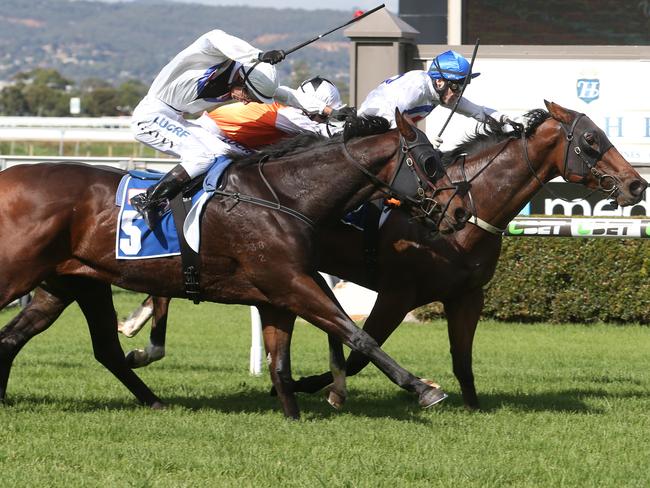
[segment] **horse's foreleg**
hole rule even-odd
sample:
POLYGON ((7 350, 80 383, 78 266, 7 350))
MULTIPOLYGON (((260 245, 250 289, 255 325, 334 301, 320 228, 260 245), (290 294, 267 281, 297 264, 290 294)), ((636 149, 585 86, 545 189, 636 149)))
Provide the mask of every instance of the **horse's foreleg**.
POLYGON ((71 303, 72 299, 64 294, 55 294, 54 290, 48 291, 41 288, 36 288, 32 301, 0 331, 0 401, 5 398, 9 375, 13 361, 21 349, 31 338, 47 329, 60 315, 65 308, 71 303))
POLYGON ((148 296, 140 307, 133 312, 130 316, 144 318, 146 314, 148 318, 144 320, 143 325, 153 314, 153 318, 150 335, 150 342, 145 349, 135 349, 126 354, 126 360, 131 368, 143 367, 155 361, 162 359, 165 355, 165 347, 166 331, 170 298, 148 296))
POLYGON ((327 296, 314 281, 307 276, 301 278, 297 277, 290 281, 296 286, 291 296, 296 298, 288 305, 290 309, 308 321, 328 333, 337 337, 352 349, 364 354, 392 381, 402 388, 419 395, 420 406, 427 407, 440 402, 446 398, 446 394, 439 388, 435 388, 425 383, 397 364, 390 356, 380 349, 376 341, 368 334, 357 327, 354 323, 332 300, 328 300, 327 296))
POLYGON ((296 315, 291 312, 268 305, 258 306, 263 327, 263 336, 266 351, 269 357, 269 369, 273 385, 281 403, 285 416, 291 419, 298 419, 300 415, 298 405, 295 397, 291 375, 290 344, 296 315))
POLYGON ((453 300, 446 301, 444 305, 448 323, 448 330, 454 374, 459 381, 465 406, 469 409, 478 409, 479 407, 472 368, 472 346, 477 325, 484 303, 484 293, 482 288, 477 288, 453 300))
MULTIPOLYGON (((405 316, 410 310, 409 301, 413 294, 397 295, 385 292, 380 292, 373 308, 362 328, 381 346, 400 324, 405 316)), ((332 373, 328 372, 318 375, 301 378, 296 382, 296 391, 312 393, 325 387, 333 381, 332 373)), ((346 376, 352 376, 358 373, 368 365, 371 360, 365 355, 353 349, 348 357, 345 370, 346 376)))
POLYGON ((75 297, 87 321, 91 337, 95 358, 128 388, 140 402, 153 408, 159 408, 163 405, 160 400, 131 369, 125 359, 124 354, 119 342, 117 330, 117 319, 113 305, 111 289, 109 284, 83 278, 71 279, 71 287, 75 293, 75 297))

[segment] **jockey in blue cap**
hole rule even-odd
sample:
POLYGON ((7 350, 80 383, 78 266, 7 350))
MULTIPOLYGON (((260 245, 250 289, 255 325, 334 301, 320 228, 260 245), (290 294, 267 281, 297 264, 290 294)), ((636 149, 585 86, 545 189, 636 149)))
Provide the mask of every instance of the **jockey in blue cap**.
MULTIPOLYGON (((428 70, 413 70, 386 80, 368 94, 358 111, 359 115, 379 115, 391 121, 391 125, 395 127, 394 114, 396 106, 408 118, 414 122, 426 117, 438 104, 452 108, 460 94, 464 81, 470 72, 470 63, 459 53, 449 50, 435 57, 428 70)), ((484 123, 489 116, 504 124, 509 120, 508 116, 493 109, 475 104, 463 97, 458 103, 457 112, 473 118, 484 123)), ((443 143, 439 137, 431 141, 436 149, 443 143)), ((480 73, 472 73, 468 82, 480 73)))

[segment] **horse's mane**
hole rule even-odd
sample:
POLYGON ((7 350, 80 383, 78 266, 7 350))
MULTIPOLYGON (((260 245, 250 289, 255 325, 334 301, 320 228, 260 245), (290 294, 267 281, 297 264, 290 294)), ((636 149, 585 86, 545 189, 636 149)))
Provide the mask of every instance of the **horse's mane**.
MULTIPOLYGON (((228 153, 233 162, 240 165, 257 164, 260 159, 265 157, 272 158, 278 158, 290 155, 304 151, 311 150, 339 143, 343 141, 343 131, 329 138, 313 133, 306 133, 297 135, 293 137, 286 138, 276 143, 264 147, 257 152, 249 155, 244 155, 237 153, 228 153)), ((355 119, 355 124, 346 124, 345 135, 346 140, 355 137, 359 137, 380 134, 386 132, 390 129, 390 124, 386 119, 376 116, 362 116, 355 119)))
MULTIPOLYGON (((442 158, 444 166, 452 163, 462 154, 471 154, 479 152, 498 143, 513 137, 518 137, 522 134, 503 133, 500 124, 490 117, 486 122, 477 124, 474 132, 461 141, 459 145, 451 151, 444 153, 442 158)), ((549 113, 542 109, 534 109, 522 116, 525 122, 524 127, 524 134, 526 138, 530 137, 543 122, 550 117, 549 113)))

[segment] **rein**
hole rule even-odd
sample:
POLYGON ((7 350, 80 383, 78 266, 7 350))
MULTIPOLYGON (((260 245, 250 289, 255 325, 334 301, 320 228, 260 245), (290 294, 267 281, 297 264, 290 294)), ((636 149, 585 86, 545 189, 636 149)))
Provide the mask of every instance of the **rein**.
POLYGON ((309 217, 291 208, 281 204, 277 195, 266 178, 263 173, 263 165, 269 158, 268 154, 258 160, 258 170, 260 177, 273 196, 274 201, 272 201, 249 195, 238 193, 240 192, 229 192, 222 190, 215 190, 215 195, 222 196, 234 200, 233 205, 227 210, 229 211, 236 205, 241 202, 249 203, 278 211, 291 216, 301 221, 313 229, 316 225, 309 217))
MULTIPOLYGON (((465 168, 467 154, 460 154, 456 160, 461 159, 460 167, 463 180, 460 182, 454 182, 452 183, 456 189, 454 196, 464 190, 464 193, 467 193, 471 209, 472 216, 467 221, 490 233, 497 235, 502 235, 506 229, 499 228, 478 217, 474 200, 471 191, 472 182, 481 175, 504 150, 513 139, 508 139, 498 152, 491 157, 483 167, 482 167, 468 180, 465 168)), ((447 208, 450 203, 448 201, 447 208)))

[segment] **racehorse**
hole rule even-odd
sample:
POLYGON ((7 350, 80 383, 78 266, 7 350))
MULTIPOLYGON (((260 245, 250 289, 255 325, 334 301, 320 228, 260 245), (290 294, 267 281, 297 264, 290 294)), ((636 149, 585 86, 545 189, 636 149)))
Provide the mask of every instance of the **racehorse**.
MULTIPOLYGON (((201 298, 206 301, 257 305, 264 319, 266 335, 281 338, 279 349, 271 351, 271 376, 287 418, 298 418, 299 410, 291 385, 290 363, 283 360, 289 346, 294 319, 297 314, 354 349, 364 352, 394 383, 418 395, 420 406, 427 407, 444 400, 446 393, 423 382, 398 365, 346 316, 315 269, 315 229, 371 198, 393 190, 388 183, 401 168, 413 175, 422 174, 435 152, 423 133, 410 125, 397 112, 398 128, 381 134, 344 140, 316 140, 311 136, 295 138, 262 154, 236 160, 226 178, 229 196, 212 198, 207 205, 201 227, 201 298)), ((88 322, 95 357, 128 388, 141 403, 156 408, 163 406, 159 398, 139 379, 126 362, 118 338, 110 285, 162 296, 183 297, 185 292, 179 256, 145 260, 119 260, 115 258, 117 214, 114 195, 124 172, 80 164, 39 164, 15 166, 0 173, 0 234, 3 238, 3 250, 0 254, 0 309, 43 282, 31 304, 0 331, 0 400, 4 399, 13 358, 30 338, 46 329, 71 301, 77 301, 88 322)), ((422 188, 422 178, 416 178, 416 193, 404 196, 418 215, 430 216, 430 198, 431 188, 422 188)), ((463 208, 459 206, 453 215, 464 216, 463 208)))
MULTIPOLYGON (((403 212, 393 211, 379 232, 375 266, 368 266, 363 234, 346 225, 339 224, 321 229, 318 241, 321 247, 319 269, 377 291, 377 300, 363 327, 381 346, 410 310, 435 301, 442 301, 447 318, 449 339, 454 373, 460 385, 465 406, 470 409, 479 408, 472 367, 472 351, 474 335, 483 307, 484 287, 493 277, 501 250, 502 230, 544 184, 557 176, 611 194, 621 206, 639 202, 648 185, 612 145, 603 131, 584 115, 545 101, 548 111, 534 110, 529 113, 526 131, 518 138, 496 133, 476 134, 445 157, 448 163, 455 162, 446 169, 452 181, 467 183, 474 216, 463 230, 431 240, 421 226, 409 225, 409 217, 403 212)), ((131 361, 141 366, 150 362, 153 350, 159 359, 164 353, 164 337, 168 299, 156 297, 150 347, 130 354, 131 361)), ((298 380, 294 385, 295 391, 316 392, 334 381, 331 371, 323 374, 298 380)), ((355 375, 368 364, 369 358, 359 351, 352 351, 347 359, 346 375, 355 375)), ((330 404, 339 405, 345 400, 345 389, 339 383, 330 394, 330 404)), ((266 344, 267 349, 278 348, 277 344, 266 344)))

